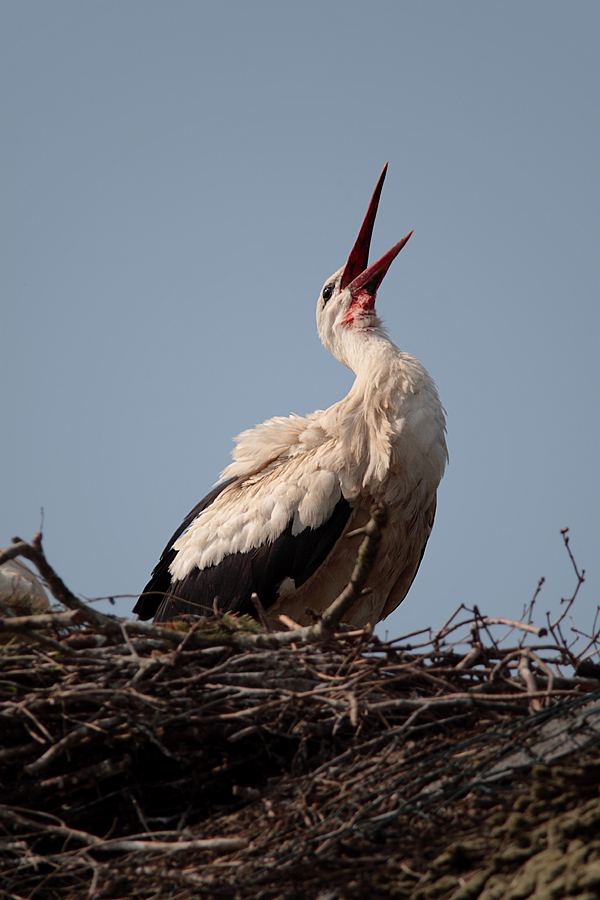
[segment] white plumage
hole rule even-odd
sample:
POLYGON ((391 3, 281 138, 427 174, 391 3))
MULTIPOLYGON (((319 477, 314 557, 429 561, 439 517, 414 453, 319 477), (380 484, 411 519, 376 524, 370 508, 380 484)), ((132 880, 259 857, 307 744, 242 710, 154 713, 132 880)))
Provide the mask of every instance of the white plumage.
POLYGON ((50 608, 50 604, 46 593, 38 576, 21 561, 17 559, 6 561, 0 568, 0 602, 14 611, 14 615, 38 614, 50 608))
POLYGON ((357 544, 344 536, 367 521, 374 500, 387 504, 389 521, 382 540, 377 564, 366 585, 371 589, 345 619, 355 626, 383 619, 404 599, 417 570, 433 524, 437 489, 447 461, 444 413, 433 381, 420 362, 393 345, 374 310, 375 295, 384 275, 410 234, 368 268, 369 245, 385 172, 384 167, 356 243, 345 266, 327 281, 317 303, 317 327, 324 346, 357 376, 348 396, 328 409, 303 416, 276 417, 241 434, 219 484, 192 512, 170 541, 135 609, 142 618, 168 619, 180 612, 211 612, 215 597, 220 608, 254 613, 251 592, 256 591, 275 624, 281 612, 303 625, 311 621, 308 610, 322 611, 347 584, 355 559, 357 544))

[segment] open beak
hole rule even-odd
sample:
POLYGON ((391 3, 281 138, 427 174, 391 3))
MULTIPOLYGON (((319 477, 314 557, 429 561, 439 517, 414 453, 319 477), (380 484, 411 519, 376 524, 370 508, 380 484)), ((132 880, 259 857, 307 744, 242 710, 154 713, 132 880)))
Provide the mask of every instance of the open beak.
POLYGON ((376 262, 368 267, 368 259, 371 239, 380 197, 387 170, 387 162, 379 178, 358 236, 350 254, 342 275, 340 286, 342 290, 348 287, 353 298, 361 296, 363 303, 369 298, 374 302, 375 295, 384 277, 395 258, 411 236, 412 231, 386 253, 376 262))
POLYGON ((351 281, 348 287, 353 298, 358 295, 366 293, 374 300, 377 291, 392 262, 410 238, 413 232, 411 231, 400 241, 386 253, 377 261, 367 268, 351 281))

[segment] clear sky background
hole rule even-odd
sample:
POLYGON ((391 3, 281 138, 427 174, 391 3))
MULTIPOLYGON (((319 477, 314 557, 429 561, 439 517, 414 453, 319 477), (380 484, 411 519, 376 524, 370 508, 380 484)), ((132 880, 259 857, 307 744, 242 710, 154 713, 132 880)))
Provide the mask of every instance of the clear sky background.
MULTIPOLYGON (((518 616, 545 575, 538 613, 556 609, 576 583, 559 530, 569 525, 573 552, 587 574, 575 620, 590 627, 599 598, 600 416, 599 219, 600 4, 595 0, 360 2, 333 0, 218 2, 171 0, 5 2, 0 46, 3 118, 2 502, 0 544, 17 534, 29 540, 43 522, 46 555, 71 588, 87 598, 140 592, 172 531, 219 477, 237 433, 273 415, 304 414, 334 403, 349 390, 353 376, 323 349, 316 334, 315 305, 322 284, 347 258, 383 163, 390 161, 371 253, 374 260, 412 228, 415 235, 390 270, 378 295, 378 308, 395 343, 421 359, 436 380, 448 414, 450 465, 439 494, 438 517, 420 573, 406 601, 384 624, 391 637, 428 624, 438 628, 461 601, 493 615, 518 616)), ((129 616, 134 600, 122 599, 115 611, 129 616)))

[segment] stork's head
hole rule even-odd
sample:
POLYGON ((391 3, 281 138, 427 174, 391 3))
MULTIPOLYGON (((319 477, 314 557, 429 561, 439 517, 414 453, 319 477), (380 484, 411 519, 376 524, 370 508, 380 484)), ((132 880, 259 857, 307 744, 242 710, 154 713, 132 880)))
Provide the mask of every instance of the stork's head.
POLYGON ((377 291, 392 262, 411 236, 412 231, 372 265, 368 265, 369 248, 380 196, 387 170, 386 163, 378 181, 357 239, 345 266, 328 279, 321 292, 317 307, 317 325, 319 334, 324 345, 339 361, 350 368, 354 368, 350 348, 356 344, 352 337, 372 333, 382 325, 375 311, 375 300, 377 291))

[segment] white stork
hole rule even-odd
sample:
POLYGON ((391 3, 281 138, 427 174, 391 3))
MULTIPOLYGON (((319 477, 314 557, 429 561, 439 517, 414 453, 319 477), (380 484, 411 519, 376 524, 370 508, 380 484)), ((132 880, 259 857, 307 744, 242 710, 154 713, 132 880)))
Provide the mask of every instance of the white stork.
POLYGON ((353 626, 375 623, 389 615, 405 597, 418 570, 434 521, 437 489, 447 462, 444 413, 434 382, 420 362, 397 347, 388 336, 375 311, 375 296, 386 272, 410 236, 405 237, 375 263, 368 267, 370 241, 387 164, 378 182, 356 242, 345 266, 326 281, 317 304, 317 328, 324 346, 357 376, 348 395, 328 409, 305 416, 275 417, 239 435, 231 462, 212 491, 193 509, 170 540, 134 610, 141 618, 164 622, 181 613, 212 615, 215 602, 222 611, 257 614, 251 595, 256 592, 275 627, 282 627, 277 617, 283 613, 300 624, 311 624, 310 611, 322 612, 346 586, 356 558, 356 543, 345 535, 367 523, 373 501, 385 502, 389 516, 367 592, 344 619, 353 626))

